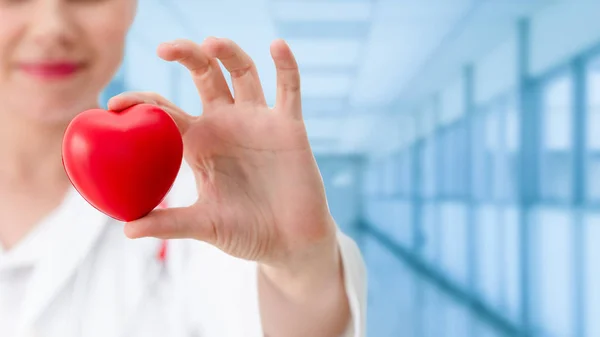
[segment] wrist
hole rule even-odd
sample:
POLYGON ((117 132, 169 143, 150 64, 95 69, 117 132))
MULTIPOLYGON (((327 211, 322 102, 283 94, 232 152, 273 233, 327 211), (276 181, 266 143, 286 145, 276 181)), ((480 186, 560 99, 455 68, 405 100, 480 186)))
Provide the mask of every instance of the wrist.
POLYGON ((328 293, 343 286, 343 269, 339 246, 336 239, 329 240, 310 250, 296 255, 276 264, 258 263, 259 277, 264 279, 265 282, 275 287, 284 295, 288 297, 302 299, 310 296, 328 293))
POLYGON ((342 334, 351 318, 349 305, 344 281, 341 251, 336 240, 334 244, 326 245, 292 261, 275 266, 271 264, 259 264, 258 289, 260 295, 261 313, 263 317, 263 327, 266 334, 276 336, 290 335, 294 333, 299 336, 338 336, 342 334))

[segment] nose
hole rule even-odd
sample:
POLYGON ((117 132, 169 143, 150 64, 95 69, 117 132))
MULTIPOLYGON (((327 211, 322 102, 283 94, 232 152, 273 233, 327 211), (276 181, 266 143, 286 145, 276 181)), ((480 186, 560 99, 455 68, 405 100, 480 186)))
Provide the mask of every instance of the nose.
POLYGON ((52 48, 65 47, 72 43, 75 32, 70 15, 67 2, 62 0, 37 0, 34 7, 31 12, 29 30, 30 35, 38 46, 46 48, 52 48))

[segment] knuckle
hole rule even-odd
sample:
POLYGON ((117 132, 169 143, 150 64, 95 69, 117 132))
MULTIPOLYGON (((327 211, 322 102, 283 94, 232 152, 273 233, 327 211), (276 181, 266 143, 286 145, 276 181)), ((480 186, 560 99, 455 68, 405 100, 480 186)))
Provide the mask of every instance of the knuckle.
POLYGON ((286 74, 288 73, 284 73, 280 74, 280 87, 286 91, 290 91, 297 92, 301 90, 301 82, 300 77, 298 74, 292 73, 286 74))
POLYGON ((210 67, 209 63, 201 62, 197 61, 199 60, 194 59, 192 54, 189 54, 179 61, 182 62, 180 63, 186 64, 188 69, 192 75, 197 77, 201 77, 209 73, 210 67))
POLYGON ((236 43, 232 40, 228 38, 222 38, 218 39, 220 40, 225 44, 229 46, 236 46, 236 43))
POLYGON ((231 73, 232 78, 239 78, 250 72, 254 66, 252 62, 249 63, 241 66, 230 70, 230 75, 231 73))
POLYGON ((283 90, 290 92, 298 92, 301 90, 301 86, 300 83, 293 82, 291 83, 283 83, 282 86, 283 90))
POLYGON ((146 91, 148 92, 143 92, 143 93, 145 100, 145 101, 149 101, 155 103, 162 103, 164 100, 164 98, 160 95, 154 92, 152 92, 146 91))

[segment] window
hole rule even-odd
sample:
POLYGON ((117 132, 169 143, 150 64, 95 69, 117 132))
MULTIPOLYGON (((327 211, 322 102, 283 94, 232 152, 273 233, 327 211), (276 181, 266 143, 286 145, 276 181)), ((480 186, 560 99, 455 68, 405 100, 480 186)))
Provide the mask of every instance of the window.
POLYGON ((436 158, 437 162, 436 179, 436 184, 439 190, 439 196, 446 199, 450 194, 449 187, 452 177, 451 167, 452 163, 450 140, 448 128, 444 128, 436 132, 436 158))
POLYGON ((432 198, 436 196, 437 189, 436 182, 436 164, 437 158, 435 157, 436 153, 435 148, 436 148, 434 139, 430 139, 425 141, 424 145, 420 154, 420 158, 422 171, 422 186, 421 195, 425 198, 432 198))
POLYGON ((411 195, 412 187, 412 170, 411 155, 410 149, 403 149, 397 156, 398 160, 399 180, 399 188, 400 194, 403 198, 407 198, 411 195))
POLYGON ((489 187, 490 185, 489 195, 493 201, 501 198, 502 194, 503 182, 500 175, 500 171, 502 160, 502 154, 503 142, 501 128, 502 130, 502 109, 495 103, 486 111, 485 136, 484 140, 485 148, 484 158, 486 161, 488 171, 489 187))
POLYGON ((488 145, 480 140, 486 139, 487 127, 486 115, 484 112, 480 112, 472 116, 471 124, 472 133, 471 136, 470 143, 472 154, 471 184, 473 197, 477 202, 481 202, 487 199, 489 192, 489 160, 486 155, 488 145))
POLYGON ((465 139, 466 125, 465 120, 461 119, 453 123, 443 130, 439 135, 440 142, 438 144, 440 151, 438 157, 440 161, 438 179, 439 185, 442 190, 443 197, 455 199, 465 197, 467 192, 465 189, 467 176, 466 166, 469 165, 469 158, 466 158, 466 137, 465 139))
POLYGON ((518 158, 520 147, 520 134, 519 136, 520 125, 518 112, 518 108, 516 102, 515 97, 511 95, 506 101, 504 114, 505 118, 504 127, 505 155, 504 180, 506 188, 506 193, 505 197, 508 202, 516 202, 519 194, 518 185, 518 175, 519 169, 518 165, 519 161, 518 158))
POLYGON ((541 114, 542 130, 540 168, 541 173, 540 188, 541 197, 544 201, 559 202, 565 202, 571 199, 572 191, 572 172, 573 168, 572 161, 572 145, 573 103, 573 80, 571 74, 567 73, 550 80, 543 85, 541 99, 541 114))

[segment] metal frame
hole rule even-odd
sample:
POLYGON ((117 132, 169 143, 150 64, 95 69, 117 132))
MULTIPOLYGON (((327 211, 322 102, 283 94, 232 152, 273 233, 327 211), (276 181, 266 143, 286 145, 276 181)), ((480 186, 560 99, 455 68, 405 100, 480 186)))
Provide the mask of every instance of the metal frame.
MULTIPOLYGON (((476 211, 473 205, 473 190, 471 184, 471 179, 465 179, 466 183, 464 187, 467 201, 467 225, 467 263, 468 277, 467 282, 469 289, 477 289, 478 257, 476 243, 479 231, 476 225, 476 211)), ((465 84, 464 103, 466 112, 464 117, 467 121, 468 125, 464 136, 468 145, 473 138, 473 120, 472 116, 475 110, 475 94, 474 90, 475 86, 474 70, 472 65, 469 65, 464 68, 463 75, 463 80, 465 84)), ((464 174, 471 178, 471 171, 474 163, 470 145, 466 147, 466 154, 464 159, 467 163, 464 174)))
POLYGON ((586 305, 585 290, 585 249, 583 211, 586 201, 586 184, 587 176, 586 171, 587 101, 586 68, 584 59, 579 58, 575 58, 572 63, 574 81, 573 90, 573 103, 574 119, 572 137, 573 135, 573 165, 572 170, 573 206, 575 210, 573 243, 573 258, 572 263, 574 279, 573 289, 574 299, 574 305, 573 320, 575 324, 574 337, 582 337, 586 336, 585 330, 586 322, 586 314, 585 309, 586 305))
POLYGON ((519 96, 518 101, 519 109, 519 124, 520 144, 518 178, 520 211, 519 215, 520 241, 519 245, 520 259, 520 295, 522 336, 529 336, 533 328, 530 315, 531 311, 531 300, 530 291, 532 283, 531 278, 532 271, 531 250, 532 243, 530 210, 537 197, 538 174, 539 128, 535 90, 529 78, 531 48, 530 37, 530 23, 528 19, 522 19, 518 25, 518 80, 519 96))

